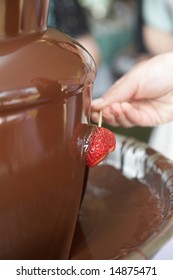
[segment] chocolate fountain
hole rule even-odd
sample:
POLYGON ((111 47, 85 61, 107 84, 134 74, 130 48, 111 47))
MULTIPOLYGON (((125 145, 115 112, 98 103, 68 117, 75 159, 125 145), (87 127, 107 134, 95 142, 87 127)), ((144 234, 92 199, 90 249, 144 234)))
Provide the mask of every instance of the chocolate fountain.
POLYGON ((49 0, 0 0, 0 136, 0 259, 134 259, 151 258, 156 252, 173 234, 173 163, 143 144, 133 139, 117 136, 117 149, 97 167, 90 169, 89 174, 85 164, 85 152, 91 136, 96 127, 89 124, 91 95, 95 72, 95 65, 93 60, 86 50, 73 39, 53 29, 46 29, 49 0))
POLYGON ((82 149, 77 158, 73 152, 72 142, 75 128, 81 124, 78 137, 84 144, 94 127, 89 125, 91 92, 95 75, 95 65, 93 60, 86 50, 71 38, 55 30, 47 29, 48 0, 0 0, 0 132, 1 136, 0 147, 0 259, 64 259, 68 258, 82 195, 86 167, 82 149))

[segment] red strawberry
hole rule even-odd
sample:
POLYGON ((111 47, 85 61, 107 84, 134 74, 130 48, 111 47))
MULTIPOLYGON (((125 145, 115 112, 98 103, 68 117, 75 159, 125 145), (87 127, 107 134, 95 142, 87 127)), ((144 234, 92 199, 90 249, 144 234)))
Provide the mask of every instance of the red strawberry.
POLYGON ((114 150, 116 146, 115 136, 114 135, 111 131, 107 129, 102 127, 98 127, 94 132, 86 155, 86 163, 89 167, 93 167, 95 166, 103 160, 108 154, 110 152, 114 150))

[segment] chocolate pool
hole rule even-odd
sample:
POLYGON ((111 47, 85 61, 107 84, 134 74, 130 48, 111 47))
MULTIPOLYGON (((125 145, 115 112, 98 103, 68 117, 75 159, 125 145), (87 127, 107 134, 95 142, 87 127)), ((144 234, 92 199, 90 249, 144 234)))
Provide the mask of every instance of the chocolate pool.
POLYGON ((83 203, 80 211, 72 248, 71 255, 71 259, 151 259, 154 255, 173 235, 173 163, 144 144, 132 139, 128 139, 121 136, 117 136, 117 149, 104 160, 102 164, 89 171, 89 175, 87 188, 83 203))

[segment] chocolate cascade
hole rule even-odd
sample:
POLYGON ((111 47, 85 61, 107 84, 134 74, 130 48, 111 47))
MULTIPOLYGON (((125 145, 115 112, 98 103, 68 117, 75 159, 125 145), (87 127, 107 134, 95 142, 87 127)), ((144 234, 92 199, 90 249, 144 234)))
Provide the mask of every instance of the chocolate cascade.
POLYGON ((82 153, 76 158, 71 150, 71 143, 75 128, 80 122, 86 127, 82 133, 84 142, 92 132, 93 127, 89 125, 91 93, 95 72, 95 65, 91 57, 84 48, 71 38, 53 29, 47 29, 46 25, 49 0, 32 0, 28 1, 14 0, 0 0, 0 131, 0 246, 0 259, 64 259, 68 258, 81 200, 85 170, 84 154, 82 153))

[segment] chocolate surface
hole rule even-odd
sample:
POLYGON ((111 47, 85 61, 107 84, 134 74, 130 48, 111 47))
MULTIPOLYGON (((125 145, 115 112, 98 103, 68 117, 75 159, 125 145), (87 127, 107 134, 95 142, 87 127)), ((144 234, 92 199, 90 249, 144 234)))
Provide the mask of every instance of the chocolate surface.
POLYGON ((82 132, 83 142, 90 135, 93 127, 89 125, 92 84, 95 77, 95 64, 86 50, 71 38, 55 30, 46 30, 46 24, 48 4, 48 0, 38 1, 5 0, 1 2, 0 33, 0 121, 0 195, 0 259, 64 259, 68 257, 82 195, 85 172, 85 159, 82 153, 76 158, 72 151, 71 145, 75 129, 78 124, 85 125, 85 132, 82 132))
POLYGON ((130 252, 136 250, 138 246, 144 242, 153 233, 158 231, 163 218, 163 203, 155 191, 144 184, 135 179, 130 180, 122 176, 121 172, 116 170, 114 167, 108 165, 104 165, 90 169, 86 194, 81 208, 73 242, 71 253, 71 259, 120 259, 125 256, 130 252))

